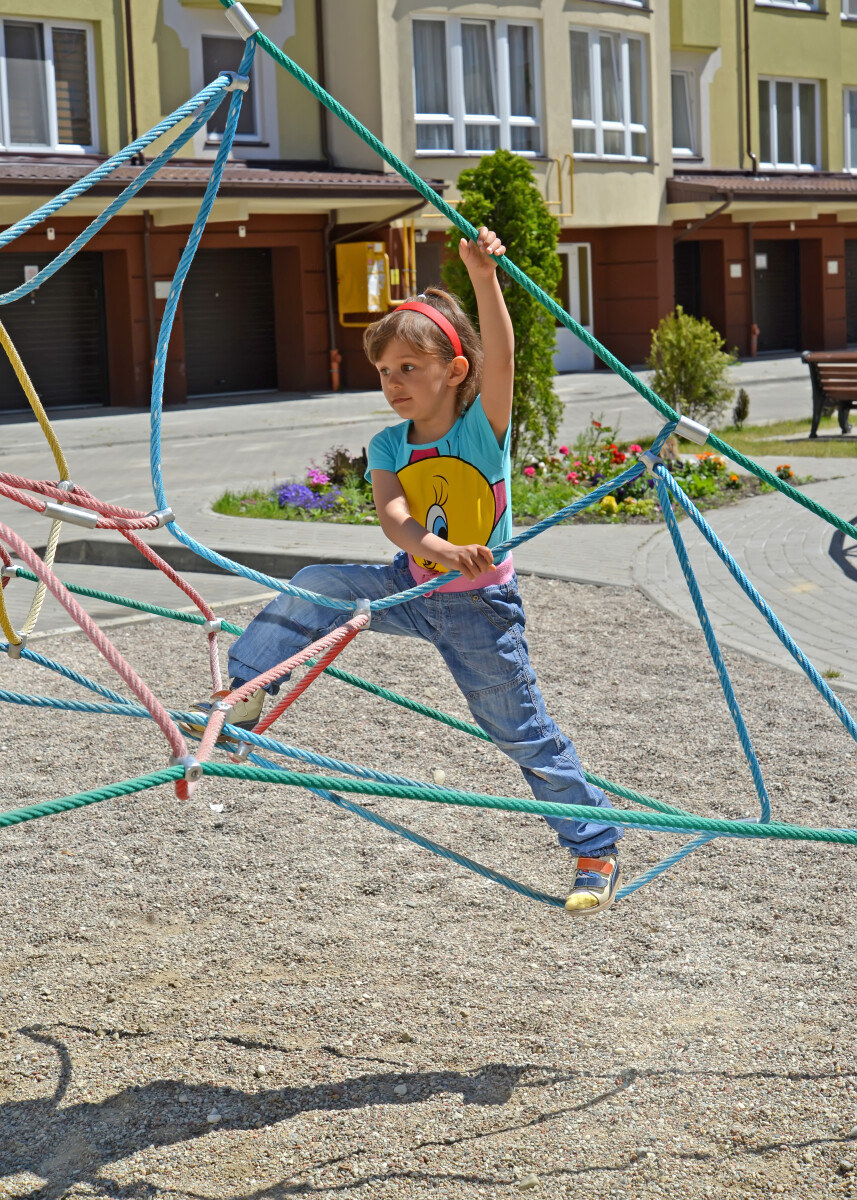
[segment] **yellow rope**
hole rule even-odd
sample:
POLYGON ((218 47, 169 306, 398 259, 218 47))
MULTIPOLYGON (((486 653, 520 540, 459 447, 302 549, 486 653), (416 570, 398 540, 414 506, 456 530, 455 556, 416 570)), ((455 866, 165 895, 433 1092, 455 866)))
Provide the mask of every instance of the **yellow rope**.
POLYGON ((70 473, 68 465, 61 447, 28 374, 2 322, 0 322, 0 343, 9 360, 53 453, 60 480, 70 480, 70 473))
MULTIPOLYGON (((70 481, 69 467, 59 442, 26 369, 5 327, 0 321, 0 344, 5 352, 35 416, 51 448, 61 482, 70 481)), ((32 632, 38 619, 47 591, 46 585, 41 581, 37 588, 21 633, 26 635, 32 632)), ((51 527, 44 559, 47 568, 52 568, 59 541, 62 525, 61 520, 54 520, 51 527)), ((21 645, 21 639, 12 627, 3 596, 0 591, 0 626, 10 645, 21 645)))

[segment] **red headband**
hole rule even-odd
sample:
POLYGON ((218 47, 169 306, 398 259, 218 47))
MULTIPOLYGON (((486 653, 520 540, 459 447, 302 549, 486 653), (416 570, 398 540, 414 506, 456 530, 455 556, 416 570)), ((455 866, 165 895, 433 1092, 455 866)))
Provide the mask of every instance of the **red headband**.
POLYGON ((445 333, 451 344, 456 356, 463 356, 461 341, 452 323, 441 313, 431 305, 418 301, 408 301, 397 306, 396 311, 409 310, 417 311, 430 319, 445 333))

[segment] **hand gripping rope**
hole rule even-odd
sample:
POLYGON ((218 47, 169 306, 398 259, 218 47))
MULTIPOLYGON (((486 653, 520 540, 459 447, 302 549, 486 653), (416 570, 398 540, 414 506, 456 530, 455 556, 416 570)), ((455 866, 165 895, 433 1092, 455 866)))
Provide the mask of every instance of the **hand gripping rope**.
MULTIPOLYGON (((59 255, 31 281, 0 298, 0 304, 12 302, 38 287, 76 253, 205 122, 227 93, 232 92, 223 136, 200 209, 174 277, 159 334, 152 389, 151 462, 156 511, 147 513, 103 503, 71 481, 61 448, 5 331, 0 337, 54 454, 61 482, 49 483, 0 472, 0 494, 53 518, 44 562, 6 526, 0 526, 0 559, 4 589, 12 576, 33 581, 58 597, 137 697, 140 706, 35 652, 12 629, 0 590, 0 627, 7 639, 0 650, 56 672, 96 694, 100 702, 59 700, 0 690, 0 701, 27 706, 155 720, 168 740, 174 764, 163 770, 101 789, 0 814, 0 828, 173 782, 180 798, 188 798, 199 780, 207 776, 254 780, 302 788, 528 898, 561 908, 564 902, 485 867, 331 791, 393 797, 592 820, 592 808, 458 792, 383 773, 281 743, 264 735, 285 710, 322 673, 486 741, 483 730, 336 668, 332 661, 369 621, 372 611, 404 602, 433 588, 432 581, 374 603, 344 601, 307 592, 236 563, 195 541, 176 522, 163 491, 160 432, 166 354, 182 286, 211 212, 237 124, 257 43, 471 240, 477 231, 323 89, 264 36, 243 6, 222 0, 227 17, 247 43, 238 74, 224 73, 154 129, 0 236, 0 248, 86 190, 185 117, 192 123, 59 255), (241 633, 240 627, 216 618, 207 603, 137 534, 162 526, 201 556, 238 575, 343 612, 343 624, 305 650, 225 696, 205 719, 198 714, 167 712, 71 597, 73 593, 99 598, 140 611, 201 626, 208 637, 213 690, 221 691, 216 632, 241 633), (62 521, 117 530, 195 603, 198 613, 181 612, 58 581, 50 568, 62 521), (227 724, 233 705, 304 664, 308 669, 251 733, 227 724), (299 760, 337 775, 307 775, 275 766, 258 751, 299 760), (190 755, 175 722, 205 725, 196 758, 190 755), (211 751, 225 738, 233 762, 211 762, 211 751), (6 545, 28 566, 13 565, 6 545)), ((618 892, 626 896, 714 837, 769 838, 857 845, 857 830, 816 828, 771 822, 770 802, 760 766, 709 619, 672 508, 679 504, 836 714, 848 734, 857 741, 855 721, 796 644, 659 459, 659 450, 672 432, 710 446, 851 537, 857 538, 855 527, 740 454, 698 423, 682 418, 505 257, 499 265, 667 419, 650 450, 618 476, 496 548, 500 553, 579 513, 648 470, 655 482, 661 507, 747 762, 760 807, 756 821, 732 821, 701 817, 585 771, 588 782, 652 811, 612 809, 610 822, 659 832, 692 832, 698 836, 618 892)))

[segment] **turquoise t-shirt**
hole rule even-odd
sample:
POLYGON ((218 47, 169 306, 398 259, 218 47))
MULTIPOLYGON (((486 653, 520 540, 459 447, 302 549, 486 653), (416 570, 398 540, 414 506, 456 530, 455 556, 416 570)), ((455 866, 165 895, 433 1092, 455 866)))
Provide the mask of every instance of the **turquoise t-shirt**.
MULTIPOLYGON (((372 469, 396 472, 406 497, 411 515, 431 532, 457 545, 476 543, 492 548, 512 536, 512 521, 509 499, 511 492, 510 425, 500 445, 482 406, 481 397, 477 397, 444 437, 435 442, 419 445, 407 442, 412 422, 406 421, 384 429, 372 438, 369 446, 366 478, 371 481, 372 469)), ((417 558, 416 564, 430 571, 446 571, 442 566, 417 558)), ((501 563, 507 555, 501 554, 495 561, 501 563)))

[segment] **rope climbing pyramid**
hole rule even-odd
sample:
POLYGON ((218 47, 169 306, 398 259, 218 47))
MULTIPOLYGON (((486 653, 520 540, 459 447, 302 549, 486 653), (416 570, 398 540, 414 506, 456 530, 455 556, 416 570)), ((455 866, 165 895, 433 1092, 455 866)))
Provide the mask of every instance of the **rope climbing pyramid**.
MULTIPOLYGON (((32 293, 74 256, 194 135, 229 96, 225 128, 200 207, 174 275, 160 327, 152 381, 150 463, 155 506, 149 513, 103 502, 77 482, 25 369, 1 324, 0 340, 51 449, 59 478, 56 483, 0 472, 0 495, 52 520, 43 558, 9 527, 0 523, 0 558, 4 591, 13 579, 37 585, 22 629, 15 629, 0 590, 0 648, 11 659, 50 670, 90 692, 93 699, 66 700, 0 688, 0 701, 18 706, 155 721, 169 746, 169 764, 144 775, 43 803, 0 812, 1 828, 172 783, 179 799, 188 800, 205 778, 229 778, 303 789, 525 897, 562 909, 566 901, 510 878, 394 822, 347 797, 371 796, 590 820, 592 808, 452 790, 290 746, 270 736, 270 728, 321 673, 473 737, 490 740, 482 729, 344 671, 333 663, 379 610, 404 603, 433 589, 433 580, 375 602, 350 602, 308 592, 235 561, 198 542, 179 525, 164 486, 161 430, 167 353, 182 290, 218 193, 258 47, 290 74, 468 238, 476 241, 477 231, 312 78, 264 36, 242 5, 220 0, 232 25, 246 41, 238 72, 224 72, 161 123, 55 198, 0 235, 0 249, 83 193, 165 133, 188 121, 174 139, 90 225, 30 281, 0 297, 5 305, 32 293), (330 634, 246 685, 223 695, 208 717, 167 709, 82 608, 75 594, 201 627, 207 637, 212 690, 222 692, 218 633, 241 634, 241 627, 216 617, 204 597, 143 540, 145 531, 163 528, 198 556, 234 575, 342 612, 344 622, 330 634), (117 531, 194 603, 197 612, 183 612, 60 581, 53 570, 60 537, 65 524, 117 531), (129 689, 132 699, 32 650, 29 644, 48 590, 60 602, 129 689), (229 724, 230 710, 250 693, 302 665, 308 668, 252 733, 229 724), (179 726, 181 721, 206 724, 194 754, 179 726), (213 759, 225 736, 228 762, 213 759), (305 769, 294 771, 272 759, 293 760, 305 769)), ((498 555, 536 537, 646 473, 651 479, 752 779, 760 811, 754 821, 706 818, 586 771, 586 780, 636 807, 610 810, 611 823, 638 829, 695 835, 668 857, 619 890, 619 899, 629 895, 714 838, 776 839, 857 845, 857 830, 774 822, 766 783, 680 532, 675 508, 682 510, 855 741, 857 724, 662 462, 659 451, 673 432, 714 449, 841 532, 857 539, 857 528, 739 452, 703 426, 681 417, 505 256, 499 265, 662 416, 665 423, 650 447, 620 475, 493 549, 498 555)))

